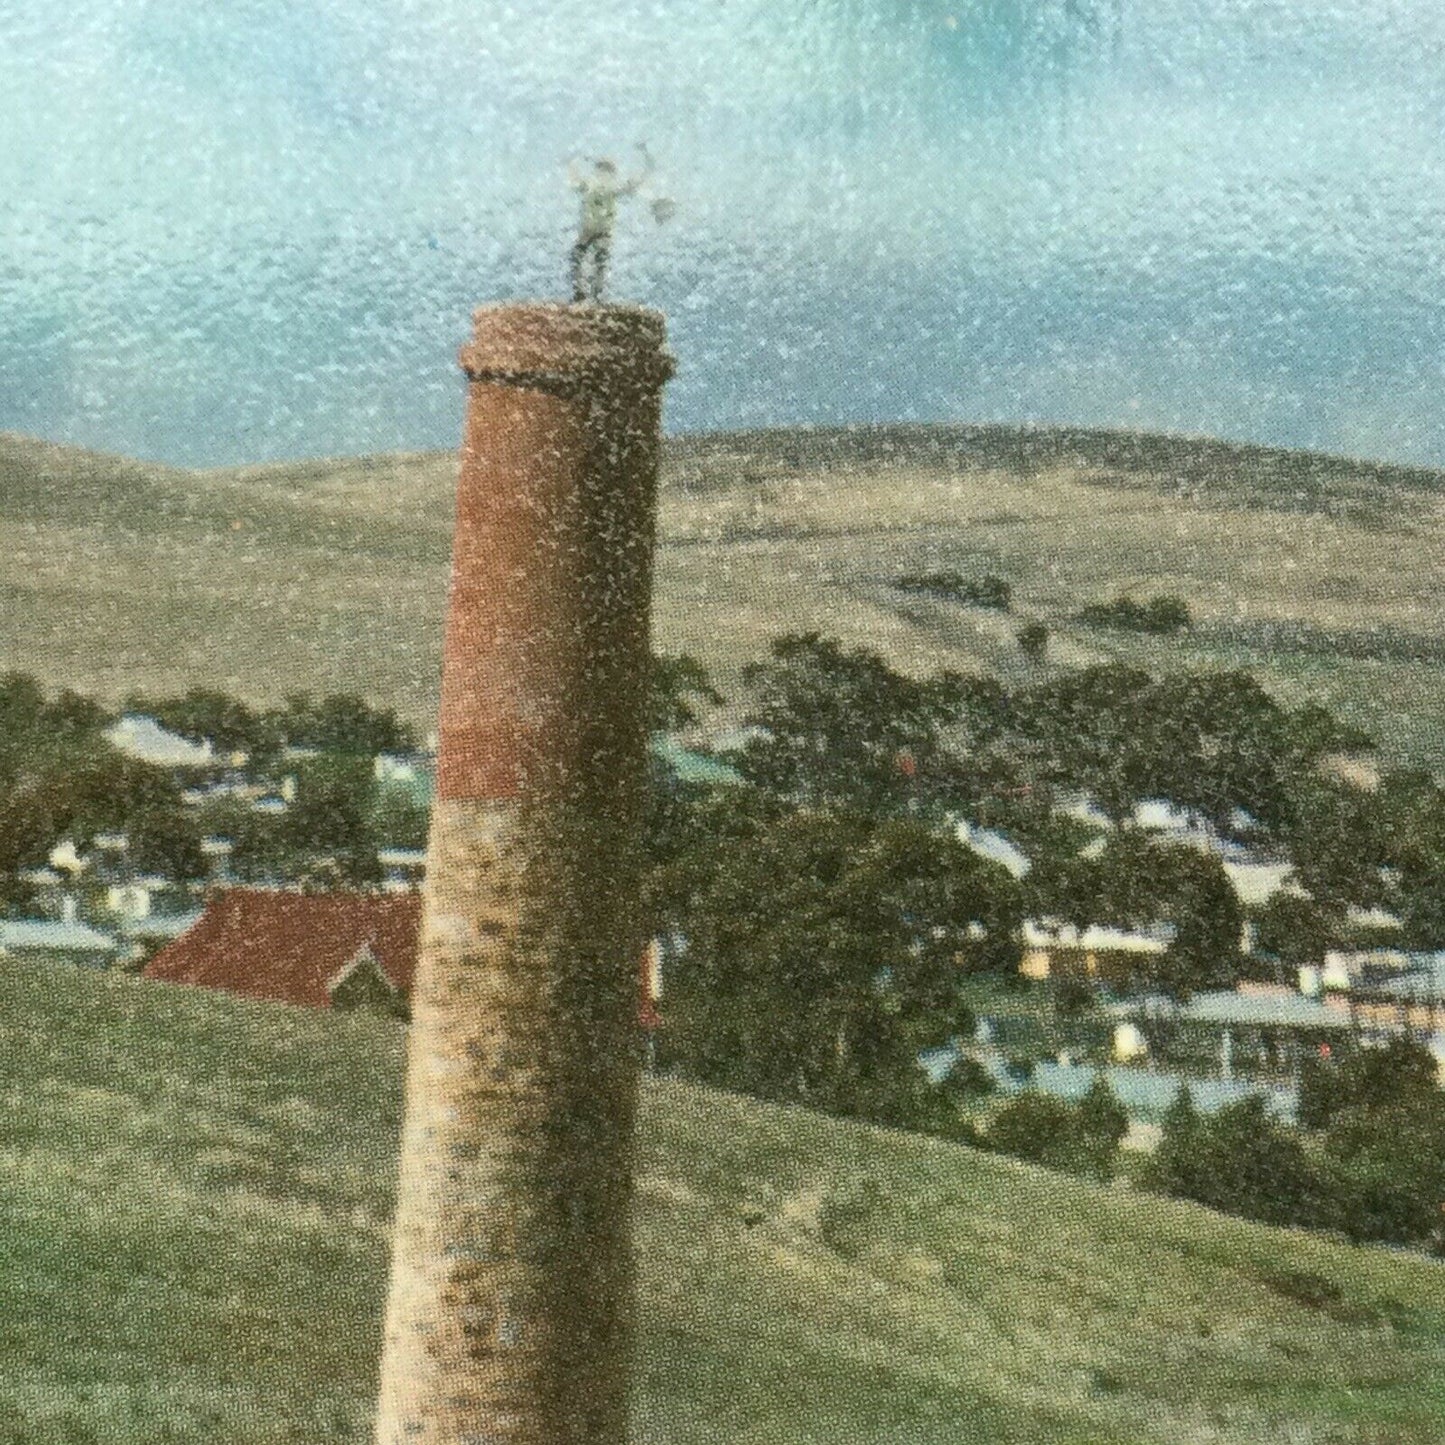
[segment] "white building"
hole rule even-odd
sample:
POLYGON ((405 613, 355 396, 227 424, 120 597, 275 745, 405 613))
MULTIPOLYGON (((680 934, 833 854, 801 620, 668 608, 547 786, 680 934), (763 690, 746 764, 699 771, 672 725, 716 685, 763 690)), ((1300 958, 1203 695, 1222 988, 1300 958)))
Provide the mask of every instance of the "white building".
POLYGON ((210 742, 195 742, 167 730, 152 717, 138 714, 126 714, 104 732, 105 738, 127 757, 164 768, 209 767, 219 762, 210 742))
POLYGON ((1031 861, 1005 836, 992 830, 982 828, 961 820, 956 826, 956 835, 962 843, 978 856, 1001 865, 1016 879, 1022 879, 1031 869, 1031 861))

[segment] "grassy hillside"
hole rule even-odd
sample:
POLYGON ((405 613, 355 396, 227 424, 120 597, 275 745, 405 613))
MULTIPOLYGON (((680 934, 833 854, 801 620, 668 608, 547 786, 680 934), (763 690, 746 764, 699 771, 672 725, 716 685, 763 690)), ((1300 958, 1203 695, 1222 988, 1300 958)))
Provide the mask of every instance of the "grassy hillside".
MULTIPOLYGON (((881 649, 907 668, 982 667, 1016 679, 1028 673, 1013 636, 1021 620, 1039 618, 1054 630, 1053 660, 1067 665, 1116 656, 1154 665, 1252 665, 1291 703, 1315 696, 1379 733, 1395 755, 1445 764, 1445 599, 1440 567, 1445 474, 1195 439, 1084 431, 912 426, 674 438, 666 447, 656 629, 659 646, 701 654, 727 681, 782 628, 816 628, 881 649), (1200 624, 1181 640, 1093 632, 1068 621, 1080 604, 1125 591, 1184 595, 1200 624), (889 584, 901 571, 999 572, 1014 585, 1014 617, 899 592, 889 584)), ((186 473, 0 436, 0 662, 115 698, 132 689, 219 684, 261 701, 298 689, 363 689, 426 724, 434 715, 455 467, 451 454, 387 456, 186 473)))
MULTIPOLYGON (((973 1152, 661 1082, 647 1089, 641 1144, 642 1343, 635 1435, 638 1445, 883 1445, 1248 1442, 1435 1442, 1445 1435, 1445 1268, 1420 1259, 1350 1248, 1072 1181, 973 1152)), ((0 968, 0 1442, 105 1442, 109 1445, 365 1441, 377 1357, 399 1095, 400 1030, 395 1026, 252 1004, 130 977, 0 968)))

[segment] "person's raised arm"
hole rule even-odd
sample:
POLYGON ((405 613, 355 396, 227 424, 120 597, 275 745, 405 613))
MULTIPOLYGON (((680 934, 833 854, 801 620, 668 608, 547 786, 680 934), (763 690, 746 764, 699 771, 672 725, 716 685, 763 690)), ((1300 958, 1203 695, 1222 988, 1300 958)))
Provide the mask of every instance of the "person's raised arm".
POLYGON ((619 194, 630 196, 638 191, 655 172, 655 163, 646 141, 638 142, 637 147, 643 162, 642 169, 625 183, 619 190, 619 194))

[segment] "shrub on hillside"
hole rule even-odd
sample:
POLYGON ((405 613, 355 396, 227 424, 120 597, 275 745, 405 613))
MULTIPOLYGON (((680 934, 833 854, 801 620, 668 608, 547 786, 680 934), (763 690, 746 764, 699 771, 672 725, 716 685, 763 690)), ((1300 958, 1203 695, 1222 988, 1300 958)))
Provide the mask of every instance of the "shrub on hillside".
POLYGON ((1196 1199, 1201 1189, 1200 1136, 1202 1121, 1188 1086, 1181 1084, 1163 1117, 1161 1140, 1146 1164, 1141 1178, 1144 1187, 1154 1192, 1178 1198, 1196 1199))
POLYGON ((1254 1094, 1205 1119, 1197 1115, 1183 1090, 1164 1121, 1163 1139, 1145 1180, 1152 1188, 1226 1212, 1270 1224, 1325 1228, 1338 1222, 1338 1192, 1329 1173, 1312 1162, 1298 1133, 1270 1118, 1263 1097, 1254 1094))
POLYGON ((992 1075, 982 1063, 972 1057, 963 1057, 958 1059, 940 1085, 950 1097, 960 1100, 969 1101, 983 1098, 993 1093, 997 1087, 992 1075))
POLYGON ((955 571, 937 571, 925 573, 904 574, 895 580, 894 586, 903 591, 928 594, 962 602, 971 605, 1005 611, 1009 610, 1011 602, 1011 588, 1008 582, 995 574, 987 574, 979 578, 968 578, 955 571))
POLYGON ((989 1146, 999 1152, 1032 1162, 1060 1169, 1071 1169, 1075 1166, 1077 1123, 1075 1108, 1064 1100, 1029 1089, 1011 1099, 989 1123, 986 1136, 989 1146))
POLYGON ((845 1258, 854 1258, 877 1237, 879 1219, 886 1211, 888 1196, 882 1186, 869 1174, 859 1178, 836 1184, 827 1189, 818 1209, 818 1234, 824 1245, 845 1258))
POLYGON ((1435 1092, 1386 1109, 1347 1108, 1334 1116, 1323 1145, 1331 1171, 1341 1227, 1354 1239, 1400 1243, 1441 1242, 1445 1204, 1445 1097, 1435 1092))
POLYGON ((1079 611, 1078 620, 1086 625, 1158 635, 1169 635, 1191 627, 1192 619, 1187 603, 1181 598, 1171 595, 1159 595, 1143 603, 1124 596, 1106 602, 1089 604, 1079 611))
POLYGON ((1303 1128, 1315 1130, 1328 1128, 1337 1115, 1347 1110, 1373 1111, 1408 1107, 1414 1102, 1430 1100, 1437 1094, 1437 1063, 1429 1048, 1413 1039, 1396 1036, 1383 1046, 1355 1048, 1339 1058, 1307 1058, 1301 1071, 1298 1119, 1303 1128))
POLYGON ((990 1149, 1053 1168, 1106 1180, 1112 1176, 1119 1146, 1128 1128, 1127 1115, 1103 1077, 1097 1074, 1087 1094, 1077 1105, 1034 1090, 1025 1091, 1009 1101, 989 1123, 985 1141, 990 1149))
MULTIPOLYGON (((1191 1199, 1228 1213, 1273 1224, 1339 1229, 1355 1240, 1428 1245, 1445 1251, 1445 1096, 1432 1086, 1427 1094, 1408 1082, 1389 1107, 1336 1106, 1317 1150, 1309 1149, 1300 1133, 1270 1119, 1257 1095, 1208 1118, 1199 1115, 1186 1087, 1181 1089, 1164 1117, 1162 1140, 1143 1172, 1144 1187, 1170 1196, 1191 1199)), ((1392 1073, 1376 1058, 1370 1062, 1375 1080, 1392 1073)), ((1397 1081, 1413 1077, 1402 1068, 1392 1074, 1397 1081)))
POLYGON ((1031 621, 1019 628, 1016 637, 1020 649, 1031 662, 1040 663, 1046 659, 1049 637, 1049 628, 1040 621, 1031 621))
POLYGON ((1128 1132, 1129 1122, 1126 1111, 1102 1074, 1096 1073, 1089 1089, 1077 1105, 1076 1110, 1081 1145, 1086 1154, 1090 1172, 1102 1179, 1111 1178, 1118 1150, 1128 1132))

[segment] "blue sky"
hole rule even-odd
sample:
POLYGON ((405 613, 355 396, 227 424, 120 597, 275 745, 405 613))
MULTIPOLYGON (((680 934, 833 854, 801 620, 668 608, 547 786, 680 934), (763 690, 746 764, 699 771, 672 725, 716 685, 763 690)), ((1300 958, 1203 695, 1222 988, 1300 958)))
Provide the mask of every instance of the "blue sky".
POLYGON ((802 0, 100 0, 0 0, 0 428, 190 464, 456 444, 462 399, 454 353, 477 301, 560 293, 574 203, 561 178, 566 157, 652 144, 678 215, 661 229, 639 207, 620 224, 615 291, 665 308, 681 366, 667 398, 672 429, 893 419, 1030 420, 1159 427, 1445 465, 1445 147, 1445 7, 1421 0, 802 0))

